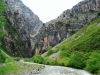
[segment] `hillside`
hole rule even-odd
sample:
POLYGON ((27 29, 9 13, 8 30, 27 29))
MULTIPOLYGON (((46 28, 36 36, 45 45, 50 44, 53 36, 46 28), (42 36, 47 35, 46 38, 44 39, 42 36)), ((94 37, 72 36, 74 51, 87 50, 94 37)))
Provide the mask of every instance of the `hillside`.
MULTIPOLYGON (((87 70, 88 71, 94 74, 100 74, 100 12, 99 8, 100 4, 100 0, 85 0, 79 3, 72 8, 72 9, 64 11, 58 18, 49 22, 45 24, 42 24, 42 23, 36 15, 27 7, 19 0, 5 0, 5 4, 2 0, 0 2, 0 75, 30 75, 39 73, 42 68, 44 68, 47 70, 51 67, 45 68, 44 65, 40 65, 34 64, 34 62, 42 64, 51 65, 59 65, 59 70, 62 72, 59 74, 64 74, 62 73, 66 71, 65 70, 61 71, 60 66, 70 67, 87 70), (45 52, 47 51, 46 55, 43 58, 40 54, 45 52), (24 62, 24 60, 26 61, 28 62, 24 62)), ((67 72, 65 74, 69 73, 71 72, 67 72)))
POLYGON ((99 68, 100 64, 100 42, 99 44, 100 40, 100 17, 90 23, 88 26, 86 26, 78 31, 78 32, 66 39, 57 47, 56 46, 55 50, 53 50, 51 54, 52 56, 53 52, 55 53, 59 51, 60 51, 60 52, 59 56, 50 58, 51 60, 54 59, 56 60, 56 64, 57 63, 60 65, 73 67, 78 68, 84 69, 89 71, 93 73, 97 73, 100 74, 100 66, 99 68))
POLYGON ((37 15, 34 14, 33 11, 26 6, 25 6, 21 0, 4 0, 7 6, 7 9, 4 11, 5 21, 6 19, 5 23, 6 23, 3 29, 4 30, 4 34, 5 34, 1 39, 3 43, 2 46, 5 51, 9 54, 13 56, 28 57, 32 57, 34 52, 33 48, 34 49, 35 42, 34 44, 33 35, 34 37, 36 33, 37 34, 39 30, 42 26, 42 22, 37 15))
POLYGON ((74 6, 70 9, 65 10, 64 12, 55 19, 48 22, 42 25, 44 26, 40 29, 40 30, 38 34, 34 39, 35 39, 36 45, 35 53, 37 54, 41 54, 45 52, 49 46, 52 46, 53 47, 62 41, 66 38, 67 38, 72 35, 79 30, 90 23, 92 21, 97 18, 96 17, 96 16, 99 11, 100 7, 100 1, 98 0, 84 0, 80 2, 74 6))

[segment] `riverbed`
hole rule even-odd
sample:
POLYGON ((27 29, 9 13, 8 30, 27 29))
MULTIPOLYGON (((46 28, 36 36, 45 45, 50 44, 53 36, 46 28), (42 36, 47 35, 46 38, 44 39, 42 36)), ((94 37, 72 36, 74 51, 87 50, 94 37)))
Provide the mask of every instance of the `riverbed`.
POLYGON ((93 75, 91 74, 86 71, 72 68, 67 67, 55 66, 49 66, 45 65, 45 68, 38 72, 39 73, 34 75, 93 75))

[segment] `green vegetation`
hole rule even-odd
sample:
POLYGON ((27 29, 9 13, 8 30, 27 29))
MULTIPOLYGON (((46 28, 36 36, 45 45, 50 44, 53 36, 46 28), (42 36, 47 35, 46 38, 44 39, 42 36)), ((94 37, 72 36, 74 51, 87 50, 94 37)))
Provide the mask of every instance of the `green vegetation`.
MULTIPOLYGON (((52 50, 52 47, 48 47, 47 51, 48 50, 47 57, 44 57, 39 56, 41 55, 36 55, 31 58, 25 58, 25 61, 32 62, 41 63, 39 64, 55 65, 66 66, 73 67, 81 69, 84 69, 92 73, 99 74, 100 72, 100 18, 99 18, 89 24, 89 26, 87 26, 78 31, 77 33, 70 37, 66 40, 58 47, 54 50, 52 50), (54 59, 52 59, 46 58, 53 53, 58 51, 61 50, 61 52, 58 58, 54 59)), ((33 67, 32 63, 31 65, 26 64, 19 62, 21 63, 17 62, 21 59, 19 57, 13 58, 10 57, 8 58, 3 54, 1 50, 3 50, 3 44, 1 40, 4 38, 3 26, 6 25, 4 26, 6 27, 8 32, 11 36, 15 36, 18 37, 15 43, 15 41, 10 42, 14 45, 16 51, 18 52, 24 57, 26 57, 24 51, 23 53, 24 48, 22 47, 20 47, 24 45, 23 39, 22 41, 18 34, 14 26, 13 27, 8 19, 7 20, 8 23, 5 25, 5 18, 3 14, 4 9, 5 11, 6 6, 3 1, 4 0, 1 0, 0 3, 0 75, 5 75, 9 74, 22 75, 22 72, 23 74, 25 70, 31 70, 33 67)), ((57 25, 59 25, 59 27, 63 25, 66 25, 66 28, 71 25, 71 21, 76 21, 80 16, 84 16, 84 15, 84 14, 79 14, 75 17, 77 18, 72 18, 72 20, 68 22, 67 23, 67 24, 60 21, 56 22, 57 25)), ((89 14, 92 16, 89 17, 93 17, 96 13, 99 17, 100 16, 100 12, 95 12, 92 10, 90 11, 93 13, 85 13, 85 14, 89 14)), ((17 12, 13 13, 16 15, 19 13, 17 12)), ((73 17, 73 14, 70 14, 71 17, 73 17)), ((87 17, 89 16, 86 16, 86 21, 87 21, 87 17)), ((36 46, 38 45, 36 42, 36 46)), ((65 18, 65 15, 64 16, 65 18)))
POLYGON ((32 58, 34 62, 42 64, 44 61, 43 57, 40 56, 40 55, 36 55, 32 58))
MULTIPOLYGON (((28 64, 26 63, 13 61, 13 62, 6 63, 6 64, 1 67, 3 68, 0 68, 0 75, 22 75, 31 73, 32 75, 33 70, 37 70, 38 68, 42 67, 42 65, 32 64, 28 64)), ((1 66, 1 65, 0 64, 0 66, 1 66)), ((33 72, 33 74, 34 74, 34 73, 33 72)))
POLYGON ((86 66, 86 70, 87 70, 93 73, 98 73, 99 75, 100 71, 100 53, 94 52, 90 54, 92 55, 88 57, 90 58, 87 60, 86 66))
POLYGON ((30 61, 38 63, 41 63, 49 65, 55 65, 66 66, 82 69, 84 69, 92 73, 99 74, 100 72, 100 66, 99 68, 100 64, 100 41, 99 43, 100 39, 100 17, 98 18, 92 22, 87 26, 86 26, 80 30, 75 34, 70 37, 64 41, 63 42, 63 43, 54 50, 53 49, 53 53, 52 51, 51 53, 52 47, 48 47, 48 51, 49 55, 48 53, 46 58, 45 56, 44 58, 39 55, 37 57, 37 55, 33 57, 33 60, 30 59, 30 61), (52 54, 56 51, 58 51, 61 50, 61 52, 58 58, 54 59, 51 59, 47 58, 48 56, 52 54))
POLYGON ((5 59, 5 55, 4 54, 3 55, 1 51, 2 47, 2 43, 1 38, 2 38, 4 34, 3 35, 4 31, 3 33, 3 27, 5 24, 4 20, 5 22, 5 18, 3 12, 5 10, 6 6, 7 5, 5 5, 3 0, 1 0, 0 3, 0 63, 4 63, 5 59))
POLYGON ((72 52, 74 53, 70 56, 70 61, 68 62, 68 66, 78 68, 82 69, 85 65, 85 59, 86 61, 85 56, 83 52, 74 51, 76 52, 72 52))
MULTIPOLYGON (((7 6, 4 2, 4 0, 1 0, 0 3, 0 50, 2 50, 6 52, 8 54, 12 56, 13 56, 27 57, 29 55, 24 53, 26 53, 25 50, 24 45, 25 45, 23 40, 22 39, 19 35, 19 34, 14 26, 13 24, 12 26, 12 24, 9 19, 8 19, 6 14, 4 14, 4 10, 8 7, 7 6), (8 40, 10 40, 9 44, 10 46, 8 46, 6 45, 8 44, 6 44, 8 40), (12 51, 11 47, 9 47, 12 46, 13 46, 13 51, 10 52, 11 49, 12 51)), ((18 11, 17 11, 13 14, 17 15, 18 13, 18 11)))
MULTIPOLYGON (((56 50, 61 50, 60 56, 58 57, 59 59, 62 58, 61 60, 65 59, 65 57, 69 58, 69 60, 64 60, 67 61, 67 66, 71 66, 72 67, 84 69, 89 71, 93 73, 99 73, 100 71, 100 67, 99 69, 100 63, 100 42, 99 44, 100 38, 100 18, 97 19, 89 24, 89 26, 87 26, 78 31, 77 33, 70 37, 66 40, 58 47, 57 46, 56 50)), ((64 64, 66 64, 65 62, 64 64)))
MULTIPOLYGON (((34 71, 32 70, 36 70, 43 67, 43 65, 32 64, 23 62, 23 60, 22 58, 16 57, 6 57, 4 62, 4 59, 3 62, 5 63, 0 63, 0 75, 22 75, 31 73, 32 74, 33 73, 34 74, 35 71, 33 72, 34 71), (22 59, 22 62, 19 61, 21 61, 22 59)), ((0 61, 1 61, 1 60, 0 59, 0 61)))
POLYGON ((47 56, 51 55, 53 52, 52 47, 50 45, 47 49, 48 51, 47 56))
MULTIPOLYGON (((3 35, 3 26, 5 25, 5 21, 4 23, 5 20, 5 16, 4 18, 3 11, 5 10, 6 6, 3 1, 4 0, 1 0, 0 3, 0 39, 3 35)), ((1 41, 0 40, 0 42, 1 42, 1 41)))
POLYGON ((6 58, 6 57, 1 51, 0 49, 0 64, 5 62, 6 58))
POLYGON ((6 33, 2 39, 3 44, 2 42, 3 50, 5 50, 5 52, 11 56, 20 56, 25 57, 28 55, 24 53, 27 53, 24 51, 22 51, 26 49, 23 47, 25 45, 24 42, 20 36, 16 29, 12 24, 8 18, 6 16, 6 21, 5 28, 8 35, 7 37, 6 33), (13 50, 12 52, 8 52, 10 51, 6 49, 5 44, 4 42, 8 39, 11 39, 10 44, 12 44, 14 49, 13 50), (10 36, 14 38, 12 38, 8 37, 10 36), (17 54, 18 55, 15 54, 16 52, 17 54))

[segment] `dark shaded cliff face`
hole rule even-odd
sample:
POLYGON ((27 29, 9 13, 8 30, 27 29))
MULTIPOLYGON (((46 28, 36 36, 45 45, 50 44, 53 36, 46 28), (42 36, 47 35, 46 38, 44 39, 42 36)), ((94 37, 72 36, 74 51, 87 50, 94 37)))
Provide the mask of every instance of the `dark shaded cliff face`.
POLYGON ((6 24, 4 28, 5 34, 8 37, 4 38, 3 37, 3 42, 6 48, 6 50, 15 56, 19 56, 30 57, 33 55, 32 52, 34 48, 34 43, 33 39, 32 39, 35 34, 38 33, 39 30, 42 26, 43 25, 39 18, 27 7, 19 0, 5 0, 5 2, 8 6, 7 10, 5 10, 6 22, 6 24))
POLYGON ((64 38, 66 38, 70 36, 80 29, 88 24, 96 18, 97 18, 97 13, 99 12, 100 6, 100 0, 85 0, 80 2, 71 9, 69 9, 65 11, 59 16, 57 16, 59 17, 55 19, 50 21, 51 22, 46 22, 48 23, 44 24, 44 27, 42 27, 39 33, 36 37, 35 39, 36 45, 35 53, 37 54, 45 52, 48 46, 52 46, 52 47, 64 40, 64 38))

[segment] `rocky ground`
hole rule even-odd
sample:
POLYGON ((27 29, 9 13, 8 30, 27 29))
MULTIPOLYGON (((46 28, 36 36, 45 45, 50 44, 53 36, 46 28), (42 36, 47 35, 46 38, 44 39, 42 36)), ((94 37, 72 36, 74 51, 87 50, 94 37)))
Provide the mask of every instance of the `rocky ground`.
POLYGON ((41 70, 39 74, 34 74, 37 75, 93 75, 83 70, 80 70, 72 68, 65 67, 57 66, 44 66, 46 67, 42 70, 41 70))

